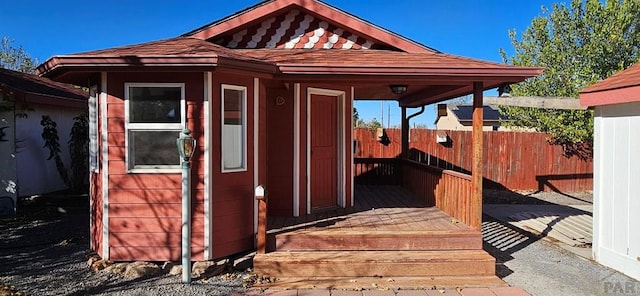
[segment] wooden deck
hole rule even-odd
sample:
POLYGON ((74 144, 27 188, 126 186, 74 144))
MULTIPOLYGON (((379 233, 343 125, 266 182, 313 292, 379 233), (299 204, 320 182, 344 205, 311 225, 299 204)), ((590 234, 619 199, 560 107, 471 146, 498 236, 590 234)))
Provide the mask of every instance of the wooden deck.
POLYGON ((357 185, 355 192, 356 202, 353 208, 349 209, 338 208, 322 211, 299 217, 269 217, 268 234, 288 232, 306 233, 320 231, 424 231, 471 231, 472 229, 466 225, 458 222, 450 216, 435 207, 426 205, 400 186, 373 186, 357 185))
POLYGON ((495 259, 482 250, 482 233, 458 221, 437 208, 420 201, 403 188, 396 186, 360 186, 356 187, 356 203, 352 209, 332 209, 300 217, 269 217, 267 236, 267 253, 255 255, 254 266, 256 273, 276 279, 275 283, 288 288, 300 287, 313 281, 314 286, 363 288, 361 283, 386 279, 387 287, 405 287, 426 284, 439 286, 492 286, 505 284, 495 277, 495 259))

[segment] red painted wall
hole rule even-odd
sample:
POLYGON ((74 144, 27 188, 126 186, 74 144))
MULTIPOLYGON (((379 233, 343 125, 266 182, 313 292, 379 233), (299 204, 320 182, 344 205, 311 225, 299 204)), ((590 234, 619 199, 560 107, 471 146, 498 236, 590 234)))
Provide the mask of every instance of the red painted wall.
MULTIPOLYGON (((294 174, 293 170, 294 122, 294 83, 284 86, 270 87, 267 91, 267 116, 268 120, 267 153, 267 174, 269 198, 268 213, 272 216, 291 216, 293 212, 293 182, 294 174), (275 102, 278 97, 283 98, 281 106, 275 102)), ((352 164, 351 143, 351 132, 350 128, 352 112, 351 92, 349 86, 340 85, 310 84, 300 84, 300 99, 298 103, 300 115, 300 177, 299 181, 300 187, 300 196, 299 211, 300 215, 306 214, 306 182, 307 116, 307 87, 313 87, 345 92, 345 134, 346 164, 352 164)), ((351 165, 346 165, 346 194, 347 206, 351 205, 351 165)))
POLYGON ((212 200, 213 248, 212 253, 214 258, 225 256, 254 248, 254 131, 254 81, 252 77, 239 76, 216 72, 213 78, 213 99, 212 106, 214 111, 211 117, 213 122, 212 139, 213 158, 211 162, 211 171, 213 179, 212 190, 212 200), (221 173, 221 111, 221 84, 229 84, 247 87, 247 171, 221 173))
MULTIPOLYGON (((203 93, 204 81, 202 73, 108 73, 108 116, 109 192, 109 239, 111 260, 178 260, 180 256, 181 194, 181 173, 169 174, 128 174, 126 170, 125 151, 124 84, 128 82, 185 83, 185 97, 188 102, 188 118, 189 126, 199 143, 204 143, 203 130, 203 93)), ((194 260, 202 260, 204 247, 204 172, 202 147, 198 148, 193 158, 192 167, 192 255, 194 260)))
POLYGON ((267 124, 268 128, 267 141, 267 176, 268 204, 268 214, 272 216, 291 216, 293 211, 293 124, 294 120, 293 113, 293 88, 287 89, 283 87, 267 88, 267 124), (276 101, 278 97, 282 98, 280 106, 276 101))

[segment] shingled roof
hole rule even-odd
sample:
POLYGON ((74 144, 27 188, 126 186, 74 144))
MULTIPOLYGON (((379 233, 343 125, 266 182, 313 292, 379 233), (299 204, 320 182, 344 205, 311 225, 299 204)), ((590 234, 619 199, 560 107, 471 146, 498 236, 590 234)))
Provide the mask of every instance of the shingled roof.
MULTIPOLYGON (((473 105, 448 105, 449 109, 453 112, 460 122, 468 122, 472 121, 473 109, 473 105)), ((507 117, 502 115, 497 108, 486 104, 483 108, 483 121, 492 121, 511 120, 507 117)))
POLYGON ((67 55, 54 56, 37 68, 38 73, 49 76, 60 68, 79 67, 85 68, 92 67, 119 67, 142 66, 146 67, 161 66, 216 66, 227 61, 241 62, 247 68, 258 68, 266 66, 267 70, 275 71, 275 67, 268 63, 238 53, 231 49, 195 38, 187 37, 179 37, 119 47, 67 55))
POLYGON ((6 89, 13 92, 19 92, 44 96, 81 100, 87 100, 89 94, 80 89, 68 84, 57 82, 50 79, 31 74, 0 68, 0 88, 6 89))
POLYGON ((631 102, 640 102, 640 62, 600 82, 587 87, 580 91, 580 101, 583 106, 592 106, 631 102))
POLYGON ((210 71, 215 67, 239 69, 252 72, 261 77, 292 81, 311 81, 329 83, 343 83, 348 81, 355 85, 354 94, 357 99, 394 99, 399 101, 401 106, 414 107, 457 97, 471 93, 473 89, 473 82, 481 82, 483 89, 490 89, 506 83, 513 84, 538 75, 542 72, 542 68, 519 67, 457 56, 442 53, 385 30, 317 0, 268 0, 228 17, 188 33, 180 37, 114 48, 61 56, 54 56, 37 69, 41 75, 68 82, 86 81, 91 73, 106 71, 139 71, 143 68, 161 71, 165 70, 210 71), (404 84, 409 86, 408 91, 401 95, 390 93, 389 84, 404 84))

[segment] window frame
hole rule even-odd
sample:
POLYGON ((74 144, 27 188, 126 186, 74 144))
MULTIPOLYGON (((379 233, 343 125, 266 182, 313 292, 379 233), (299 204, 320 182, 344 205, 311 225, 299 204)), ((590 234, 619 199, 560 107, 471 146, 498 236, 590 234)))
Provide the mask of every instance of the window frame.
POLYGON ((221 173, 247 172, 248 162, 247 157, 248 153, 247 132, 247 117, 248 87, 239 85, 225 84, 221 84, 220 91, 220 105, 221 107, 220 112, 221 116, 220 123, 220 142, 221 152, 220 157, 221 173), (225 169, 225 146, 223 142, 225 135, 224 127, 225 123, 225 108, 224 110, 225 102, 225 90, 234 90, 242 92, 242 105, 241 109, 242 119, 242 153, 242 167, 225 169))
POLYGON ((127 167, 127 173, 177 173, 181 172, 181 167, 179 155, 176 147, 176 156, 177 164, 173 165, 141 165, 135 166, 135 148, 133 143, 129 139, 131 131, 175 131, 177 140, 181 131, 186 125, 186 111, 185 88, 185 83, 136 83, 128 82, 124 84, 125 100, 124 101, 125 123, 125 160, 127 167), (130 89, 135 87, 156 87, 160 88, 177 87, 181 88, 180 109, 181 118, 179 123, 130 123, 130 89))

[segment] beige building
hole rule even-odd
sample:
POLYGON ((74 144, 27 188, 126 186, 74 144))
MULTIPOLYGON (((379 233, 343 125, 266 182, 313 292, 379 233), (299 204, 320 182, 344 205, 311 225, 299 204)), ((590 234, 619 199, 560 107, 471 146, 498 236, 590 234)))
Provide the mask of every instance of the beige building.
MULTIPOLYGON (((437 130, 453 130, 472 131, 472 116, 473 106, 469 105, 443 104, 439 104, 437 107, 437 117, 435 123, 437 130)), ((509 119, 500 114, 497 107, 485 104, 483 112, 484 116, 483 129, 485 131, 510 131, 513 130, 503 126, 500 123, 509 119)))

